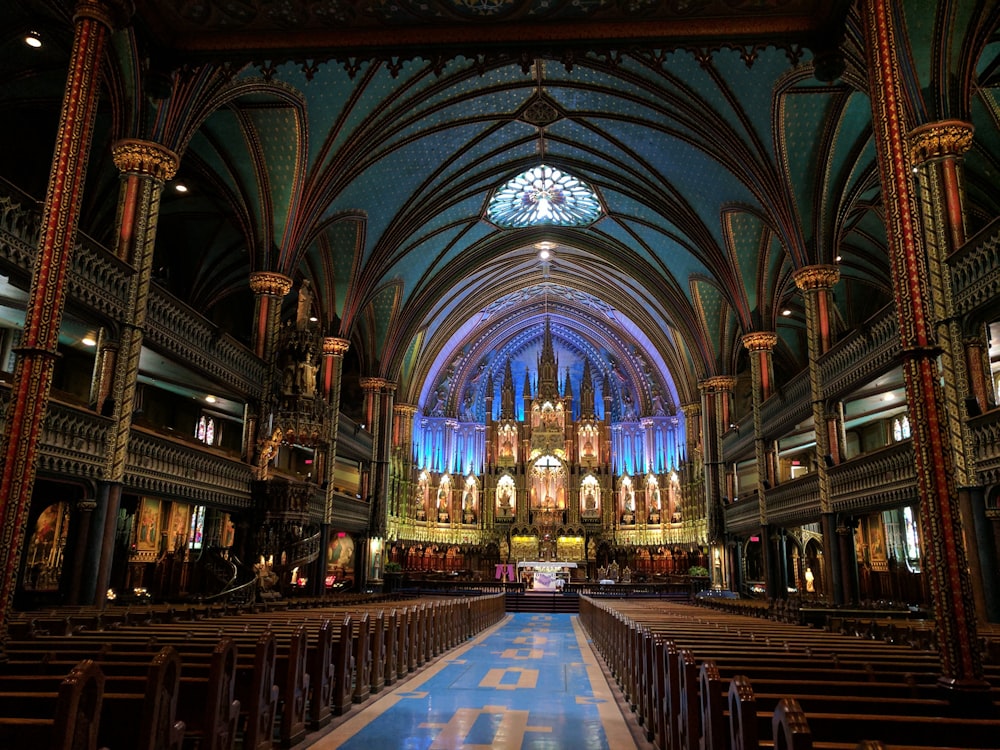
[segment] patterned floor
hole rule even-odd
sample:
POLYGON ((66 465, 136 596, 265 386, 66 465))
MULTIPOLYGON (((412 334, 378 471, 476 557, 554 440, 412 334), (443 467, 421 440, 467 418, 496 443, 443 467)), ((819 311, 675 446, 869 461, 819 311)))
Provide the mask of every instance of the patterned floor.
POLYGON ((522 613, 509 616, 505 622, 423 670, 310 745, 312 750, 543 750, 632 750, 637 747, 575 615, 522 613))

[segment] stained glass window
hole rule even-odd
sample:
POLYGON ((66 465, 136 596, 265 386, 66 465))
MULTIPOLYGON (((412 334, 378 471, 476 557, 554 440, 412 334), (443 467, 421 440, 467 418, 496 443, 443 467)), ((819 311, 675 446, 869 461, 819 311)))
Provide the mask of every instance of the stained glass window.
POLYGON ((576 178, 556 168, 541 165, 516 176, 496 191, 487 209, 488 219, 501 228, 514 228, 541 225, 566 226, 585 226, 595 221, 601 214, 601 206, 596 194, 588 185, 576 178))

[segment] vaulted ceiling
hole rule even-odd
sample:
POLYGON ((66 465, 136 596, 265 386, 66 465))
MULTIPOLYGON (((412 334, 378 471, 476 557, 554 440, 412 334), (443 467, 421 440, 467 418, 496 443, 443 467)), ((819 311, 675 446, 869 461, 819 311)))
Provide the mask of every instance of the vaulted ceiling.
MULTIPOLYGON (((843 2, 707 0, 528 0, 285 0, 137 0, 133 27, 113 37, 85 199, 83 230, 107 242, 113 230, 118 183, 108 147, 116 138, 141 136, 178 151, 186 194, 165 190, 157 239, 157 281, 239 337, 250 335, 249 273, 270 269, 313 284, 318 314, 328 334, 351 338, 353 367, 400 383, 397 400, 427 408, 443 390, 449 415, 481 416, 487 371, 498 377, 507 359, 532 351, 548 318, 558 347, 578 365, 587 359, 620 400, 633 393, 646 414, 660 396, 672 410, 697 399, 698 379, 746 370, 739 336, 760 329, 779 333, 775 362, 780 377, 805 365, 804 313, 791 274, 803 265, 837 263, 843 278, 836 291, 838 326, 853 329, 892 299, 858 10, 843 2), (494 189, 542 161, 578 177, 597 191, 604 214, 587 227, 498 228, 484 217, 494 189)), ((915 99, 914 123, 949 117, 973 121, 977 140, 966 161, 970 231, 999 214, 996 186, 1000 154, 997 10, 990 2, 940 3, 908 0, 899 5, 909 40, 906 74, 915 99)), ((5 35, 0 53, 0 174, 39 198, 44 190, 72 31, 64 4, 55 0, 8 0, 0 10, 5 35), (42 50, 29 50, 18 39, 30 27, 47 37, 42 50)))

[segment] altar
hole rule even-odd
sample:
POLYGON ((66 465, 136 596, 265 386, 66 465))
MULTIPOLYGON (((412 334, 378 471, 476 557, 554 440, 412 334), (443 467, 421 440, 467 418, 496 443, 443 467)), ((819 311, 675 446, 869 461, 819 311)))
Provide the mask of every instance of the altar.
POLYGON ((577 564, 573 562, 553 561, 522 561, 517 563, 518 571, 518 579, 526 584, 528 589, 536 591, 554 591, 561 590, 571 577, 571 570, 577 568, 577 564))

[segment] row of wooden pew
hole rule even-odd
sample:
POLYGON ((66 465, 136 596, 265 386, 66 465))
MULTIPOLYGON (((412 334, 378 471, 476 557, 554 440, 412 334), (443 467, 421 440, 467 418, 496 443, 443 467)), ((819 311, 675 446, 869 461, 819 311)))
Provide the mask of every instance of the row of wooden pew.
MULTIPOLYGON (((958 701, 946 699, 938 685, 939 663, 934 652, 741 615, 716 612, 690 605, 582 599, 579 617, 651 741, 660 750, 739 750, 762 747, 845 749, 858 747, 957 748, 1000 748, 1000 691, 995 687, 958 701)), ((986 674, 991 685, 1000 685, 1000 671, 994 666, 986 674)))
POLYGON ((37 624, 27 637, 9 639, 5 649, 6 662, 0 665, 0 748, 72 750, 179 750, 186 745, 205 750, 231 750, 238 743, 243 750, 268 750, 274 746, 290 747, 361 702, 503 618, 504 602, 502 594, 463 598, 431 597, 395 602, 357 602, 335 606, 251 612, 175 622, 148 621, 101 630, 71 627, 71 634, 42 634, 37 624))

